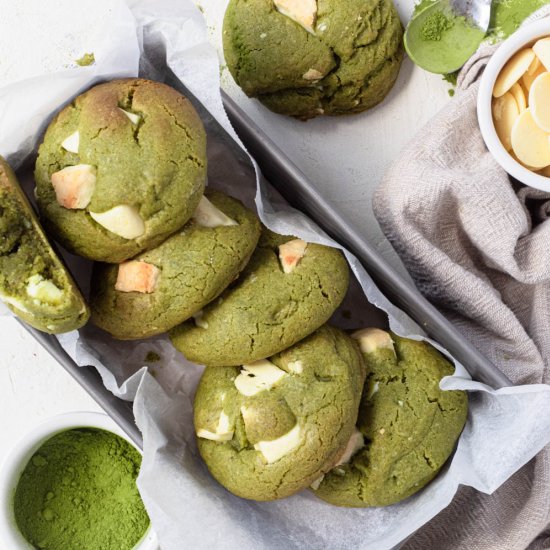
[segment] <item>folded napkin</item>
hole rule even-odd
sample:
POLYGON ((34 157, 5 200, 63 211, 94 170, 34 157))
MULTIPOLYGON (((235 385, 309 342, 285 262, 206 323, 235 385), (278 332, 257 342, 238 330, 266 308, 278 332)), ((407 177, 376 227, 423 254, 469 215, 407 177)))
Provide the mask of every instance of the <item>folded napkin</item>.
MULTIPOLYGON (((495 364, 516 384, 550 383, 550 194, 526 187, 510 179, 486 149, 477 121, 476 104, 480 76, 495 47, 483 46, 460 74, 456 98, 419 133, 393 166, 377 190, 373 200, 374 211, 383 231, 403 260, 420 291, 436 305, 468 340, 495 364)), ((461 488, 449 507, 412 537, 403 548, 410 549, 488 549, 509 550, 550 548, 550 451, 548 447, 490 496, 469 488, 461 488)), ((533 17, 539 18, 550 14, 548 6, 533 17)))

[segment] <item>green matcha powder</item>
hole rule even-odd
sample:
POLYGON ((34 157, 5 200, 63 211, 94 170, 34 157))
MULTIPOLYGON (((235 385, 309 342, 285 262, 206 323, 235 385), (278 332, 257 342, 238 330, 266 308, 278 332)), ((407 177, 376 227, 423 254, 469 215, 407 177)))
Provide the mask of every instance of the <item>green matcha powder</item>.
POLYGON ((121 437, 103 430, 87 428, 80 428, 59 433, 46 441, 32 457, 25 468, 18 483, 14 499, 15 519, 22 534, 35 548, 51 550, 131 550, 142 538, 149 525, 149 520, 136 485, 136 480, 142 459, 137 450, 121 437))

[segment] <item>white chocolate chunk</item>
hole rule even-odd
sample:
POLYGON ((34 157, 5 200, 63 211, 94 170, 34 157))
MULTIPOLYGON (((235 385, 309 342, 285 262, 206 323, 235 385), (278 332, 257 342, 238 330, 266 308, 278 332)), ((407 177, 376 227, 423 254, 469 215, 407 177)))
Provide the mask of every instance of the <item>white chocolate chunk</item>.
POLYGON ((322 474, 320 477, 315 480, 310 484, 310 488, 314 490, 314 491, 318 490, 321 484, 325 477, 325 474, 322 474))
POLYGON ((301 431, 300 427, 297 423, 291 430, 284 435, 276 439, 269 441, 261 441, 253 445, 255 449, 262 453, 267 462, 271 464, 279 460, 294 450, 300 444, 301 438, 301 431))
POLYGON ((293 20, 304 28, 313 35, 317 16, 317 0, 274 0, 274 4, 279 12, 293 20))
POLYGON ((496 81, 493 92, 493 96, 497 98, 502 96, 510 90, 514 84, 518 82, 530 67, 535 57, 534 51, 530 48, 527 48, 520 51, 514 55, 501 71, 496 81))
POLYGON ((550 37, 546 37, 537 41, 533 47, 533 51, 544 66, 546 71, 550 71, 550 37))
POLYGON ((129 292, 150 293, 154 292, 160 277, 160 272, 159 268, 152 264, 141 261, 127 261, 119 264, 117 279, 115 285, 115 290, 123 292, 129 292))
POLYGON ((367 399, 370 400, 379 390, 379 383, 377 380, 375 383, 370 385, 369 387, 369 391, 367 395, 367 399))
POLYGON ((208 326, 208 322, 204 320, 204 314, 203 310, 200 310, 197 312, 192 316, 195 322, 195 325, 200 328, 207 329, 209 325, 208 326))
POLYGON ((365 446, 363 434, 359 431, 356 427, 350 438, 339 459, 334 465, 334 467, 349 463, 352 457, 356 454, 358 450, 365 446))
POLYGON ((253 396, 262 391, 269 390, 282 378, 287 374, 268 360, 260 360, 248 365, 243 365, 240 374, 234 379, 234 385, 241 394, 247 396, 253 396))
POLYGON ((512 86, 510 91, 516 102, 520 113, 524 111, 527 107, 527 98, 521 84, 517 83, 512 86))
POLYGON ((52 174, 51 179, 58 203, 65 208, 70 209, 83 209, 87 207, 95 190, 96 180, 96 171, 93 166, 86 164, 72 165, 52 174))
POLYGON ((303 257, 304 257, 308 243, 300 239, 294 239, 279 246, 279 257, 284 273, 288 274, 292 272, 303 257))
POLYGON ((531 88, 529 96, 529 104, 533 118, 539 127, 546 132, 550 134, 550 72, 546 72, 536 78, 531 88))
POLYGON ((298 360, 298 361, 291 362, 287 364, 287 367, 292 373, 297 374, 301 374, 303 371, 303 365, 302 361, 298 360))
POLYGON ((119 108, 121 112, 125 114, 132 123, 132 124, 136 125, 140 122, 141 118, 141 116, 137 114, 127 111, 123 109, 119 108))
POLYGON ((107 211, 100 213, 90 212, 90 216, 99 224, 116 235, 126 239, 134 239, 144 234, 145 230, 145 225, 136 207, 127 205, 118 205, 107 211))
POLYGON ((24 312, 29 312, 29 311, 22 302, 18 299, 11 296, 9 296, 5 294, 0 291, 0 298, 1 298, 3 302, 12 306, 15 308, 20 310, 24 312))
POLYGON ((315 81, 320 80, 323 76, 323 74, 317 70, 312 68, 311 68, 301 77, 304 79, 310 81, 315 81))
POLYGON ((215 441, 229 441, 233 438, 234 432, 231 426, 230 420, 226 413, 222 411, 219 418, 215 433, 205 429, 197 429, 197 436, 200 438, 207 439, 215 441))
POLYGON ((237 222, 229 217, 217 208, 204 196, 203 196, 200 201, 198 206, 193 215, 192 218, 197 224, 204 227, 213 228, 221 226, 234 226, 239 224, 237 222))
POLYGON ((389 333, 383 330, 376 328, 368 328, 357 331, 352 334, 352 338, 357 339, 362 353, 371 353, 379 349, 389 349, 395 353, 394 344, 389 333))
POLYGON ((513 151, 521 162, 536 169, 544 168, 550 164, 550 143, 549 134, 540 128, 536 123, 531 113, 531 109, 527 109, 520 115, 515 124, 512 131, 512 143, 513 151))
POLYGON ((65 139, 61 144, 62 147, 69 152, 75 153, 79 153, 79 133, 80 132, 76 131, 65 139))
POLYGON ((498 98, 493 99, 492 108, 493 120, 497 134, 501 142, 507 151, 512 150, 511 136, 513 127, 520 114, 517 102, 511 92, 510 92, 498 98))
POLYGON ((58 304, 62 301, 63 293, 51 280, 44 279, 41 275, 37 274, 32 276, 28 279, 26 291, 29 296, 39 302, 51 304, 53 305, 58 304))

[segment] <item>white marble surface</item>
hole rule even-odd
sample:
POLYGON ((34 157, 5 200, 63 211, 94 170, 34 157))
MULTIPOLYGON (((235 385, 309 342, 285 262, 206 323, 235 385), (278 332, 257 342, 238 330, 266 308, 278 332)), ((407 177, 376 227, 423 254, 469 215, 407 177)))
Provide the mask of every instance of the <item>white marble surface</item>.
MULTIPOLYGON (((392 160, 423 124, 449 100, 447 91, 449 87, 439 76, 429 75, 406 60, 396 86, 386 101, 380 106, 366 114, 338 119, 320 119, 304 123, 278 116, 264 109, 258 102, 246 98, 236 87, 226 69, 222 71, 222 84, 254 120, 259 124, 304 172, 332 203, 360 229, 368 240, 398 269, 403 269, 388 243, 384 239, 372 214, 371 203, 372 192, 392 160)), ((11 447, 21 435, 43 419, 54 414, 77 410, 99 410, 98 406, 76 382, 13 319, 1 317, 0 322, 0 465, 11 447)), ((219 43, 221 35, 220 25, 226 0, 201 0, 202 5, 213 39, 219 43)), ((406 20, 412 8, 413 0, 399 0, 398 5, 402 20, 406 20)))

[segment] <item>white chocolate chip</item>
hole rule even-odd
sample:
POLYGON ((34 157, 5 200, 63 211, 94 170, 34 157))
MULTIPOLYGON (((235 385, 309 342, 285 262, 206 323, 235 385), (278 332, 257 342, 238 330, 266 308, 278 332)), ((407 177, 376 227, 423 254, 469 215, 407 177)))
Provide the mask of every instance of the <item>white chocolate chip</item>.
POLYGON ((321 484, 325 477, 325 474, 323 474, 315 480, 310 484, 310 489, 311 487, 314 491, 318 490, 321 484))
POLYGON ((385 431, 384 427, 383 429, 382 427, 379 431, 380 434, 383 435, 384 435, 385 431))
POLYGON ((358 331, 352 334, 352 338, 357 339, 362 353, 371 353, 380 349, 391 349, 395 355, 394 344, 389 333, 383 330, 376 328, 367 328, 358 331))
POLYGON ((269 390, 282 378, 287 374, 271 362, 267 360, 260 360, 248 365, 243 365, 240 374, 234 379, 234 385, 241 394, 247 396, 253 396, 262 391, 269 390))
POLYGON ((208 439, 214 441, 229 441, 233 438, 234 432, 231 426, 230 420, 226 413, 222 411, 219 418, 215 433, 205 429, 197 429, 197 435, 199 438, 208 439))
POLYGON ((200 328, 207 329, 209 325, 208 326, 208 322, 204 320, 204 313, 202 309, 201 309, 192 316, 195 322, 195 325, 200 328))
POLYGON ((529 69, 535 57, 534 51, 530 48, 526 48, 515 54, 505 66, 502 70, 497 79, 493 91, 493 96, 496 98, 500 97, 509 91, 515 83, 517 83, 529 69))
POLYGON ((75 153, 79 153, 79 133, 80 132, 76 131, 66 138, 61 144, 62 147, 69 152, 75 153))
POLYGON ((512 131, 512 147, 519 160, 523 163, 536 169, 541 169, 550 165, 550 141, 548 133, 539 127, 532 116, 531 109, 527 109, 520 115, 515 124, 512 131))
POLYGON ((493 99, 492 110, 493 118, 496 132, 502 144, 508 152, 512 149, 511 136, 513 127, 520 114, 517 102, 511 92, 509 92, 500 97, 493 99))
POLYGON ((539 127, 546 132, 550 134, 550 72, 545 72, 536 78, 531 87, 529 97, 529 104, 533 118, 539 127))
POLYGON ((302 361, 298 360, 299 361, 289 362, 287 365, 287 367, 292 373, 297 374, 301 374, 303 371, 303 365, 302 361))
POLYGON ((355 454, 365 445, 364 440, 363 434, 356 428, 354 428, 354 431, 351 436, 339 459, 334 465, 334 467, 340 466, 348 463, 355 454))
POLYGON ((95 189, 96 181, 96 171, 93 166, 86 164, 81 164, 73 166, 69 166, 59 171, 52 174, 51 181, 56 195, 56 199, 59 204, 65 208, 70 209, 83 209, 87 207, 90 202, 95 189))
POLYGON ((311 81, 316 81, 320 80, 323 76, 323 74, 317 70, 312 68, 310 68, 302 77, 303 79, 311 81))
POLYGON ((132 123, 132 124, 137 125, 140 121, 141 120, 141 116, 137 114, 127 111, 121 108, 119 108, 120 111, 125 114, 132 123))
POLYGON ((279 257, 284 273, 291 273, 305 254, 307 247, 307 242, 300 239, 294 239, 283 244, 278 247, 279 251, 279 257))
POLYGON ((230 218, 211 203, 207 198, 203 196, 200 201, 198 206, 193 215, 192 219, 199 225, 204 227, 213 228, 221 226, 234 226, 239 224, 236 221, 230 218))
POLYGON ((107 211, 100 213, 90 212, 90 216, 99 224, 116 235, 126 239, 134 239, 143 235, 145 231, 145 225, 136 207, 127 205, 118 205, 107 211))
POLYGON ((52 281, 45 279, 40 274, 35 274, 28 279, 26 291, 29 296, 39 302, 51 304, 58 304, 62 301, 63 293, 52 281))
POLYGON ((301 438, 301 431, 300 427, 297 423, 291 430, 284 435, 276 439, 269 441, 261 441, 253 445, 255 449, 262 453, 267 462, 271 464, 279 460, 295 449, 300 444, 301 438))
POLYGON ((155 291, 160 275, 160 269, 154 265, 141 261, 128 261, 120 264, 118 268, 118 273, 115 285, 115 290, 123 292, 128 292, 151 293, 155 291))
POLYGON ((550 37, 549 37, 538 40, 533 47, 534 52, 544 66, 546 71, 550 71, 550 37))
POLYGON ((312 34, 313 34, 317 16, 317 0, 274 0, 274 4, 279 12, 293 20, 299 24, 312 34))

